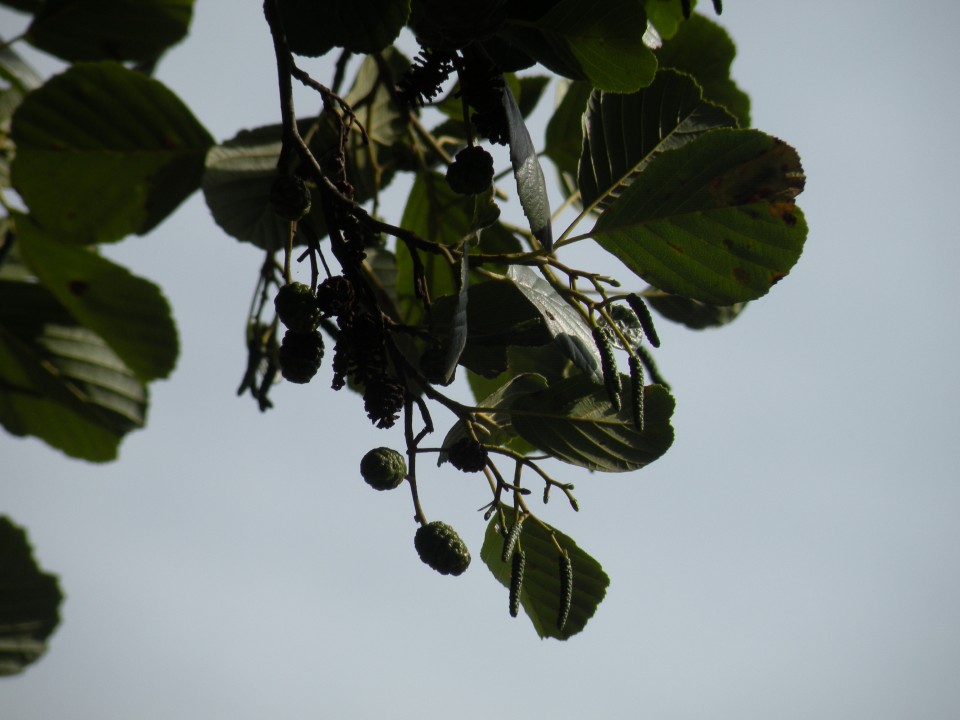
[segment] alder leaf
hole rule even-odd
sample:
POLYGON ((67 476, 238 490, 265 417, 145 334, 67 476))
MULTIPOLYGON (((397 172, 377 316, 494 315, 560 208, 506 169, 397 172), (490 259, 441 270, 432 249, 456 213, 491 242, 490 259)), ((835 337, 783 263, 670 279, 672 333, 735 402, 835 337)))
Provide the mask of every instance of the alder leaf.
POLYGON ((647 282, 665 292, 716 305, 728 305, 760 297, 788 273, 799 258, 808 231, 804 218, 793 199, 803 189, 804 177, 797 151, 782 141, 755 130, 718 129, 704 134, 684 146, 655 157, 598 219, 588 235, 647 282))
POLYGON ((94 462, 105 462, 115 458, 119 444, 126 433, 143 426, 147 407, 147 389, 99 336, 76 321, 46 288, 34 282, 0 280, 0 424, 15 436, 35 436, 70 456, 94 462))
POLYGON ((541 451, 566 462, 593 470, 609 472, 626 472, 642 468, 662 456, 672 444, 674 435, 670 421, 674 408, 674 398, 660 385, 650 385, 644 388, 644 430, 638 430, 633 421, 631 391, 628 375, 621 375, 623 400, 620 411, 614 410, 604 387, 593 382, 587 376, 577 375, 555 383, 544 390, 526 395, 514 405, 513 427, 519 436, 541 451))
MULTIPOLYGON (((521 605, 540 638, 567 639, 583 630, 587 623, 595 614, 609 587, 609 578, 599 562, 579 547, 573 539, 553 527, 552 534, 571 559, 573 574, 573 592, 569 614, 562 631, 556 626, 561 600, 557 549, 550 531, 537 522, 529 521, 524 523, 518 544, 525 554, 524 578, 520 596, 521 605)), ((509 589, 511 576, 511 563, 502 561, 504 536, 498 516, 494 515, 487 527, 481 551, 481 558, 499 582, 509 589)), ((504 611, 508 605, 504 596, 504 611)))
POLYGON ((579 368, 596 382, 602 382, 600 355, 594 342, 591 328, 580 314, 556 292, 550 284, 530 268, 520 265, 512 265, 507 273, 509 277, 541 315, 550 333, 564 352, 579 368))
POLYGON ((69 62, 102 60, 148 62, 156 59, 169 47, 187 37, 195 0, 63 0, 46 0, 40 5, 25 37, 35 47, 69 62))
POLYGON ((506 84, 502 91, 502 96, 507 122, 511 162, 517 186, 519 199, 533 235, 548 252, 552 251, 553 243, 551 216, 544 175, 532 140, 512 91, 506 84))
POLYGON ((690 19, 680 24, 677 32, 656 54, 661 68, 671 68, 692 75, 703 89, 704 97, 711 102, 721 105, 737 118, 740 127, 750 127, 750 97, 738 87, 731 77, 731 66, 736 54, 736 47, 726 30, 702 14, 694 14, 690 19))
POLYGON ((23 672, 27 666, 40 658, 46 650, 48 640, 60 623, 60 608, 63 598, 57 577, 41 570, 36 561, 25 531, 16 525, 6 516, 0 516, 0 676, 9 676, 23 672))
POLYGON ((323 55, 336 46, 357 54, 372 54, 382 51, 392 43, 410 16, 410 0, 287 0, 278 0, 279 10, 288 44, 292 51, 300 55, 315 57, 323 55))
POLYGON ((179 98, 159 82, 114 62, 78 63, 27 95, 14 114, 11 135, 17 150, 11 167, 12 181, 37 223, 66 241, 87 244, 115 241, 131 233, 145 234, 154 228, 200 185, 204 156, 214 141, 179 98))
POLYGON ((541 4, 518 4, 497 35, 559 75, 578 80, 587 80, 595 87, 612 92, 633 92, 646 85, 652 80, 657 67, 656 56, 642 43, 647 24, 643 4, 634 0, 597 0, 587 3, 580 0, 561 0, 548 6, 549 10, 542 14, 528 10, 541 8, 541 4))
POLYGON ((729 323, 736 319, 749 303, 737 303, 730 305, 713 305, 674 295, 659 293, 654 288, 650 294, 644 297, 647 304, 666 319, 679 323, 691 329, 697 330, 721 326, 729 323))
POLYGON ((587 206, 595 205, 601 210, 609 206, 650 162, 663 152, 679 148, 707 132, 722 127, 734 127, 737 120, 722 108, 703 100, 700 89, 691 77, 672 71, 660 71, 650 86, 630 95, 592 92, 583 116, 582 149, 579 162, 578 183, 583 204, 587 206))
POLYGON ((84 247, 59 242, 38 228, 28 217, 18 215, 16 221, 19 250, 25 263, 39 280, 78 321, 101 337, 142 382, 168 377, 175 365, 179 349, 177 333, 168 302, 157 286, 84 247))

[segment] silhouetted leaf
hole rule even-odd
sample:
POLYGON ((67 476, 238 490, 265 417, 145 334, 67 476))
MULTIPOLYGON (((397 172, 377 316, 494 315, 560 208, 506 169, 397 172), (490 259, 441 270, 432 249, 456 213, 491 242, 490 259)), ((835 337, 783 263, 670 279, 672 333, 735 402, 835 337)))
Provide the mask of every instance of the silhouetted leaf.
POLYGON ((47 641, 60 622, 59 608, 63 598, 56 576, 42 571, 33 556, 33 552, 24 530, 16 525, 6 516, 0 516, 0 676, 19 674, 30 664, 39 659, 46 650, 47 641))
POLYGON ((131 61, 151 61, 187 35, 193 11, 194 0, 58 0, 44 0, 27 31, 27 40, 36 47, 70 62, 98 60, 131 61))
POLYGON ((736 53, 736 48, 727 31, 703 15, 697 14, 681 24, 676 35, 656 53, 661 68, 672 68, 694 76, 701 87, 705 98, 728 109, 738 120, 740 127, 750 127, 750 99, 731 78, 731 66, 736 53))
POLYGON ((294 0, 278 0, 279 10, 288 44, 291 50, 297 54, 314 57, 323 55, 334 47, 340 47, 356 53, 376 53, 391 45, 410 15, 410 0, 294 0))
POLYGON ((508 17, 498 35, 554 72, 571 79, 588 80, 595 87, 612 92, 633 92, 652 81, 657 65, 654 55, 642 42, 647 23, 642 3, 631 0, 598 0, 588 3, 577 0, 559 0, 546 13, 538 17, 526 13, 524 8, 513 17, 508 17))
POLYGON ((577 189, 577 175, 583 144, 583 117, 593 88, 588 82, 570 82, 564 89, 562 99, 554 111, 547 125, 545 138, 546 144, 543 154, 553 162, 560 176, 561 186, 566 196, 573 194, 577 189))
MULTIPOLYGON (((581 631, 593 616, 605 596, 610 581, 601 564, 579 547, 573 539, 556 529, 552 529, 553 536, 570 557, 573 570, 573 592, 570 611, 563 629, 558 629, 557 620, 561 599, 557 549, 550 531, 536 521, 528 520, 523 526, 518 545, 525 552, 525 571, 520 597, 521 604, 539 637, 565 640, 581 631)), ((512 563, 503 561, 501 556, 504 538, 499 519, 495 514, 487 526, 480 557, 499 582, 509 589, 512 563)), ((508 607, 505 596, 504 611, 508 607)))

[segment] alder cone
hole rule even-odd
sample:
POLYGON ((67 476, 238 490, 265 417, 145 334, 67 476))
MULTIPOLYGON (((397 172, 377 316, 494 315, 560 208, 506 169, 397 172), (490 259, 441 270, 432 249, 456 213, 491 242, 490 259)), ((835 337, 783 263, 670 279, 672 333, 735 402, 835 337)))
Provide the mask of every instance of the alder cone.
POLYGON ((463 149, 456 155, 453 163, 448 167, 446 177, 450 188, 456 193, 465 195, 478 194, 487 190, 491 185, 494 174, 494 165, 492 155, 480 146, 472 146, 463 149))
POLYGON ((372 450, 365 454, 361 461, 360 467, 361 475, 367 484, 378 490, 387 490, 396 488, 402 483, 407 473, 407 468, 404 456, 392 448, 380 447, 372 450))
POLYGON ((299 384, 308 383, 316 374, 320 367, 324 352, 324 345, 322 337, 319 332, 301 333, 289 330, 285 333, 278 352, 278 359, 282 375, 287 381, 299 384))
POLYGON ((438 521, 434 521, 418 528, 415 537, 415 547, 422 561, 441 574, 458 576, 468 569, 471 559, 470 554, 465 544, 453 528, 445 523, 438 521))
POLYGON ((310 333, 316 329, 320 321, 322 313, 308 285, 298 282, 292 282, 280 288, 274 300, 274 306, 281 321, 289 330, 300 333, 310 333))

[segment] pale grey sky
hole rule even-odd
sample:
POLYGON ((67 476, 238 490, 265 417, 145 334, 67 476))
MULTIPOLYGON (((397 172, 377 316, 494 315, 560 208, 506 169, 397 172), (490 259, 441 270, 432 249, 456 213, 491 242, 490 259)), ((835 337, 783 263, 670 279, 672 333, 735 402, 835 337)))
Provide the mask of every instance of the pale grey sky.
MULTIPOLYGON (((505 593, 479 561, 486 484, 448 470, 428 470, 421 482, 434 516, 454 523, 475 552, 476 564, 461 578, 441 577, 421 564, 413 549, 410 502, 406 493, 373 493, 358 479, 358 460, 370 446, 402 444, 401 431, 375 431, 354 396, 330 391, 328 365, 311 386, 277 388, 275 410, 261 416, 252 401, 234 396, 243 366, 242 325, 261 254, 228 238, 213 224, 198 194, 149 237, 128 239, 110 254, 163 287, 177 315, 183 350, 174 378, 154 386, 149 426, 124 442, 119 462, 101 467, 72 461, 36 442, 0 435, 0 511, 27 528, 41 564, 59 575, 68 598, 47 656, 20 677, 0 681, 0 714, 5 720, 314 717, 482 718, 503 717, 782 720, 953 720, 960 715, 960 480, 955 453, 960 395, 955 289, 960 257, 954 198, 960 149, 957 127, 960 9, 946 1, 924 3, 728 0, 721 20, 739 44, 734 76, 753 99, 753 125, 798 147, 809 181, 799 200, 811 227, 805 253, 792 274, 720 332, 693 333, 661 322, 659 362, 677 394, 676 444, 664 458, 638 474, 601 476, 563 468, 557 474, 577 484, 579 515, 555 501, 546 516, 603 563, 612 580, 606 599, 584 633, 565 643, 538 640, 525 618, 509 618, 505 593)), ((272 50, 258 3, 199 0, 191 36, 162 62, 158 73, 219 139, 278 118, 272 50)), ((2 35, 12 35, 18 16, 2 13, 2 35)))

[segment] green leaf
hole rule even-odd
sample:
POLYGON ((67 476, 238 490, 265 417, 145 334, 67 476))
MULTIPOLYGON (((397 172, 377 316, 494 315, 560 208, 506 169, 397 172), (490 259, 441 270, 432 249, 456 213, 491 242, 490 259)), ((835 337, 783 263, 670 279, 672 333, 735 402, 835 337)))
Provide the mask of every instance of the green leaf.
POLYGON ((16 525, 6 516, 0 516, 0 676, 16 675, 40 658, 46 650, 48 640, 60 622, 59 610, 63 596, 56 576, 42 571, 36 561, 25 531, 16 525))
POLYGON ((590 234, 601 246, 624 262, 632 271, 660 290, 711 304, 727 305, 760 297, 788 273, 799 258, 807 232, 805 221, 793 198, 803 189, 804 177, 797 152, 786 143, 755 130, 720 130, 711 131, 682 147, 656 157, 620 196, 598 219, 590 234))
POLYGON ((696 14, 687 21, 681 24, 676 35, 662 46, 656 55, 661 68, 672 68, 692 75, 703 89, 705 98, 726 108, 738 119, 740 127, 750 127, 750 100, 748 95, 741 90, 731 78, 730 68, 736 53, 735 45, 723 28, 702 15, 696 14))
POLYGON ((11 168, 13 183, 38 223, 65 241, 92 243, 114 241, 130 233, 147 234, 199 186, 205 153, 213 140, 177 96, 157 81, 112 62, 75 65, 29 94, 14 115, 11 135, 18 149, 11 168))
POLYGON ((577 375, 554 384, 545 390, 525 396, 514 407, 513 428, 521 437, 540 450, 566 462, 595 470, 609 472, 627 472, 641 468, 661 457, 673 443, 673 431, 670 421, 674 407, 674 398, 660 385, 649 385, 644 390, 644 431, 639 431, 634 424, 631 409, 630 383, 627 376, 622 375, 623 397, 622 408, 618 413, 611 405, 605 388, 584 375, 577 375))
POLYGON ((46 288, 34 282, 0 280, 0 422, 8 432, 18 436, 32 435, 73 457, 95 462, 103 462, 115 459, 120 441, 127 432, 144 426, 147 403, 147 389, 98 335, 78 323, 46 288))
MULTIPOLYGON (((235 137, 211 149, 207 154, 201 186, 205 200, 215 222, 225 232, 239 240, 251 243, 263 249, 275 251, 286 246, 290 230, 290 222, 279 218, 269 200, 269 192, 277 173, 277 167, 281 146, 282 129, 279 124, 241 131, 235 137)), ((314 202, 310 214, 311 220, 323 227, 320 236, 327 234, 319 202, 314 202)))
MULTIPOLYGON (((549 530, 533 519, 524 523, 518 544, 525 554, 525 571, 520 597, 521 606, 531 621, 539 637, 565 640, 583 630, 588 621, 593 617, 609 586, 609 579, 599 562, 579 547, 573 539, 556 529, 549 530), (557 628, 557 618, 561 600, 557 550, 553 538, 571 557, 573 572, 573 594, 569 615, 562 631, 557 628)), ((495 515, 488 525, 481 550, 481 558, 499 582, 509 589, 511 573, 511 562, 503 562, 501 556, 504 538, 499 518, 495 515)))
MULTIPOLYGON (((502 385, 477 404, 482 410, 476 415, 473 427, 480 441, 485 444, 500 446, 515 446, 518 437, 512 426, 510 411, 524 396, 547 388, 546 379, 537 373, 525 373, 516 376, 502 385)), ((438 466, 447 460, 446 450, 458 441, 465 438, 473 438, 464 421, 458 421, 450 428, 441 445, 444 450, 439 454, 438 466)), ((514 448, 523 452, 526 448, 514 448)))
MULTIPOLYGON (((275 177, 281 147, 282 127, 277 124, 242 131, 207 154, 202 186, 204 197, 216 223, 231 236, 264 249, 276 250, 286 246, 290 223, 277 217, 269 200, 269 191, 275 177)), ((371 146, 365 146, 360 132, 355 126, 350 132, 346 148, 346 175, 354 190, 354 200, 366 202, 391 181, 400 161, 399 148, 405 135, 403 116, 388 89, 381 84, 374 59, 368 57, 360 67, 354 86, 344 100, 354 105, 371 141, 371 146)), ((339 124, 326 109, 315 121, 301 120, 298 124, 299 133, 308 141, 311 151, 331 177, 336 177, 336 156, 340 141, 339 124)), ((328 234, 321 204, 315 201, 308 220, 319 237, 328 234)), ((408 65, 408 60, 395 50, 383 53, 387 64, 399 76, 408 65)))
POLYGON ((499 36, 521 49, 551 70, 568 78, 589 81, 595 87, 612 92, 633 92, 646 85, 652 80, 657 67, 656 57, 642 42, 647 22, 642 4, 634 0, 598 0, 588 3, 578 0, 560 0, 539 18, 517 17, 507 18, 499 36))
POLYGON ((645 10, 650 24, 654 26, 659 37, 665 40, 673 37, 684 20, 682 4, 679 0, 644 0, 645 10))
POLYGON ((518 108, 522 117, 527 118, 537 106, 550 80, 549 76, 536 75, 517 77, 511 74, 504 77, 512 88, 514 79, 518 86, 514 92, 518 108))
POLYGON ((25 216, 17 216, 16 226, 22 258, 39 280, 78 321, 101 337, 142 382, 167 377, 175 365, 178 352, 177 334, 167 301, 155 285, 83 247, 58 242, 40 229, 25 216))
POLYGON ((543 154, 553 162, 560 176, 561 186, 566 196, 572 195, 577 189, 577 173, 583 145, 582 121, 587 104, 592 92, 592 86, 586 82, 570 82, 566 87, 562 97, 547 125, 545 137, 546 145, 543 154))
MULTIPOLYGON (((5 124, 22 101, 25 95, 42 84, 43 80, 30 64, 9 47, 5 47, 0 50, 0 77, 5 81, 7 86, 0 91, 0 125, 5 124)), ((5 157, 2 164, 7 165, 5 157)))
POLYGON ((322 56, 334 47, 340 47, 358 54, 370 54, 379 52, 391 44, 407 21, 410 14, 410 0, 277 0, 289 48, 296 54, 313 57, 322 56))
POLYGON ((708 131, 723 127, 734 127, 737 121, 723 109, 702 99, 700 89, 691 77, 672 71, 659 71, 650 87, 629 95, 594 92, 590 96, 583 123, 583 142, 579 165, 578 182, 583 205, 606 208, 653 159, 663 152, 681 147, 708 131))
MULTIPOLYGON (((427 241, 455 247, 465 240, 473 231, 473 199, 456 193, 450 188, 444 176, 433 171, 418 173, 409 194, 400 225, 427 241)), ((414 293, 415 265, 411 250, 404 243, 398 243, 397 254, 397 288, 401 315, 407 323, 416 323, 420 316, 420 302, 414 293)), ((419 253, 419 260, 422 266, 426 288, 432 298, 455 294, 456 289, 452 269, 444 257, 434 253, 419 253)))
POLYGON ((654 290, 650 295, 646 295, 644 299, 658 313, 669 320, 682 324, 689 328, 697 330, 721 326, 729 323, 736 319, 748 303, 738 303, 720 306, 708 304, 674 295, 662 294, 654 290))
POLYGON ((194 4, 191 0, 46 0, 39 8, 27 32, 27 40, 37 48, 70 62, 97 60, 131 61, 140 62, 153 60, 169 47, 183 39, 188 32, 194 4))

